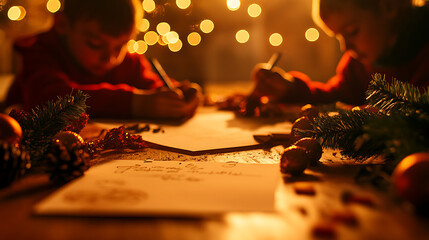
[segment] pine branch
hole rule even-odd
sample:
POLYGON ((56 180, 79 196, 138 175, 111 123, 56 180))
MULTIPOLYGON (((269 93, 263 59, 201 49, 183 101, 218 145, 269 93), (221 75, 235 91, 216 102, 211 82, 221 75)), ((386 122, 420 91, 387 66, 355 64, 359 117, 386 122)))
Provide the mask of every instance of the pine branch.
POLYGON ((314 129, 312 137, 318 139, 321 143, 322 147, 336 149, 340 149, 342 154, 346 156, 358 159, 363 159, 378 154, 382 151, 382 145, 371 141, 365 134, 364 130, 364 126, 370 119, 379 118, 383 116, 382 114, 372 112, 368 110, 361 110, 359 111, 343 111, 334 116, 330 116, 326 114, 314 119, 313 125, 314 129))
POLYGON ((43 155, 50 143, 54 135, 68 126, 73 120, 77 120, 87 109, 86 100, 89 96, 87 94, 77 89, 77 93, 73 95, 73 91, 68 95, 64 97, 58 97, 58 100, 54 102, 52 101, 47 102, 46 105, 35 107, 32 111, 32 115, 22 120, 21 125, 23 129, 23 146, 30 151, 32 161, 37 160, 43 155))
POLYGON ((371 119, 364 127, 365 134, 371 138, 371 141, 375 142, 384 143, 385 146, 383 152, 392 162, 390 163, 395 166, 399 160, 404 158, 406 156, 416 152, 425 151, 429 151, 429 119, 416 115, 407 115, 400 113, 392 113, 392 114, 379 117, 380 118, 371 119))
POLYGON ((411 113, 415 112, 429 114, 429 88, 422 95, 419 90, 419 89, 412 85, 393 79, 389 85, 381 75, 382 74, 374 74, 373 79, 370 84, 367 93, 367 101, 370 106, 380 109, 380 111, 387 113, 398 111, 408 112, 411 113))

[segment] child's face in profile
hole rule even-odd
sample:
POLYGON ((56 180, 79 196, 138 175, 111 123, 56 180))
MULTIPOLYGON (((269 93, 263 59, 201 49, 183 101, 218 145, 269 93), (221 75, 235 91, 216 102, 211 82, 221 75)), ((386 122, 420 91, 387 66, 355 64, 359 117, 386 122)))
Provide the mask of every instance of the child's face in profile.
POLYGON ((70 51, 79 64, 85 69, 91 73, 98 76, 103 75, 113 68, 121 64, 126 54, 127 50, 126 46, 129 40, 132 38, 133 32, 127 33, 114 37, 103 32, 96 21, 88 21, 78 20, 74 25, 70 26, 64 34, 70 51))
POLYGON ((347 51, 355 58, 365 64, 372 64, 394 43, 394 37, 390 30, 389 19, 369 10, 365 10, 354 6, 350 4, 345 4, 342 10, 324 14, 324 23, 333 31, 340 42, 343 51, 347 51))

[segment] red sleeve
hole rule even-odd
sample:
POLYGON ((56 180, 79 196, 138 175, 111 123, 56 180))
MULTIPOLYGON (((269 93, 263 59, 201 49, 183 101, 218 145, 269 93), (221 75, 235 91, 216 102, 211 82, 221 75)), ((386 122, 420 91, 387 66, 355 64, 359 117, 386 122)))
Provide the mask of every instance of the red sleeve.
POLYGON ((345 103, 356 105, 364 104, 365 100, 365 93, 371 77, 363 65, 349 56, 348 54, 344 54, 337 67, 337 73, 327 83, 313 81, 306 75, 300 72, 294 71, 289 72, 295 79, 294 86, 291 91, 285 95, 285 101, 294 102, 320 104, 331 103, 337 101, 341 101, 345 103))
POLYGON ((53 41, 52 32, 51 35, 45 35, 45 39, 30 42, 30 44, 17 46, 17 50, 22 54, 23 68, 15 80, 8 94, 8 104, 21 103, 25 109, 30 110, 36 106, 46 103, 48 100, 55 101, 58 96, 63 96, 71 93, 72 89, 79 89, 87 92, 90 96, 87 102, 90 117, 128 118, 132 117, 132 107, 131 105, 133 93, 138 89, 151 89, 160 87, 164 84, 152 70, 150 64, 143 55, 133 54, 127 54, 123 62, 109 73, 102 77, 90 76, 75 65, 68 55, 57 41, 53 41), (47 38, 52 49, 45 47, 47 38))

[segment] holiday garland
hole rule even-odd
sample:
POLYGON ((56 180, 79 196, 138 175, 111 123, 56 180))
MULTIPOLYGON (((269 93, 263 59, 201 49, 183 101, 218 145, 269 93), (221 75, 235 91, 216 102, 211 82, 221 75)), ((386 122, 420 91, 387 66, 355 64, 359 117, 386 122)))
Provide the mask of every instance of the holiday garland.
POLYGON ((360 160, 373 156, 382 154, 386 156, 386 160, 394 167, 403 157, 416 152, 429 150, 429 88, 424 93, 420 93, 419 89, 411 85, 394 79, 391 83, 387 83, 384 78, 379 74, 374 74, 367 92, 367 108, 360 110, 339 111, 336 115, 332 116, 325 114, 319 117, 315 118, 313 124, 314 130, 301 131, 301 133, 310 133, 312 137, 318 139, 324 148, 340 149, 343 155, 360 160))
POLYGON ((132 149, 141 149, 147 147, 141 136, 129 134, 123 126, 111 129, 107 132, 104 138, 94 140, 86 143, 78 134, 87 124, 89 117, 86 111, 87 108, 86 101, 89 96, 83 92, 78 90, 63 97, 58 97, 58 101, 52 101, 48 102, 44 105, 35 107, 30 113, 23 110, 12 110, 9 116, 16 120, 22 129, 22 140, 17 144, 12 144, 5 142, 1 142, 0 155, 0 188, 8 186, 15 180, 21 178, 24 174, 39 173, 46 173, 50 174, 50 178, 55 181, 66 182, 82 175, 90 166, 89 162, 90 158, 98 154, 103 150, 112 149, 118 150, 127 148, 132 149))

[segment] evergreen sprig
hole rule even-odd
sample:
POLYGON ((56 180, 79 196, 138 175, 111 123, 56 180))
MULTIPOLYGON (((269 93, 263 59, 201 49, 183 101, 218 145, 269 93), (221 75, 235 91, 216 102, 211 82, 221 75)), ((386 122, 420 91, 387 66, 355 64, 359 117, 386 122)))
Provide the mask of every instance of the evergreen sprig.
POLYGON ((399 160, 408 155, 416 152, 429 150, 429 89, 423 93, 419 93, 419 89, 409 84, 394 80, 389 85, 380 74, 375 74, 367 92, 367 99, 369 108, 355 111, 342 111, 332 117, 326 114, 314 119, 312 137, 318 139, 325 148, 339 149, 343 155, 357 159, 364 159, 368 157, 378 155, 383 153, 393 166, 397 164, 399 160), (376 112, 370 109, 371 107, 380 110, 376 112))
POLYGON ((390 113, 395 111, 408 112, 413 112, 417 111, 422 112, 429 113, 429 87, 422 95, 419 90, 419 89, 410 84, 393 79, 391 83, 389 83, 379 74, 374 74, 373 79, 370 84, 367 91, 367 101, 368 105, 377 108, 383 112, 390 113))
POLYGON ((87 109, 86 101, 88 97, 87 93, 77 90, 75 94, 71 93, 63 97, 58 97, 57 101, 49 101, 44 105, 35 107, 32 111, 30 115, 20 121, 21 126, 23 129, 23 135, 22 144, 30 153, 33 162, 39 160, 43 155, 47 149, 54 135, 68 126, 73 120, 77 120, 87 109))
POLYGON ((376 152, 380 152, 382 148, 382 145, 372 141, 365 135, 364 126, 372 119, 378 119, 383 117, 383 114, 374 112, 369 110, 360 110, 358 111, 340 111, 337 115, 331 116, 325 114, 315 119, 313 126, 314 128, 313 137, 319 140, 322 146, 326 148, 341 149, 341 153, 346 156, 358 159, 363 159, 372 155, 376 152))

